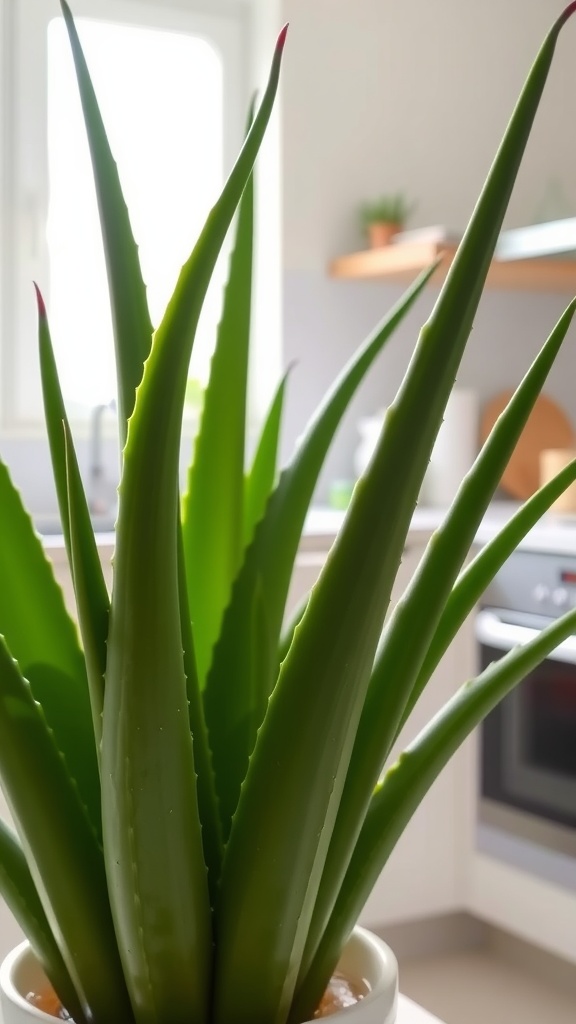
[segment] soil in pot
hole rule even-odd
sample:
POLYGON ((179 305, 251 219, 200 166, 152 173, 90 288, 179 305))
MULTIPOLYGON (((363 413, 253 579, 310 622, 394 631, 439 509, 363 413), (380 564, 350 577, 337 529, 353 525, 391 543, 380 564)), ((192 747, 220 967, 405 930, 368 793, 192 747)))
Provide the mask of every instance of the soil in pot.
POLYGON ((62 1005, 53 990, 51 988, 37 994, 32 992, 27 993, 26 998, 34 1007, 58 1019, 72 1022, 72 1019, 62 1005))
POLYGON ((339 972, 335 972, 314 1015, 315 1019, 326 1017, 357 1003, 369 993, 369 987, 366 981, 352 981, 339 972))
MULTIPOLYGON (((327 989, 314 1015, 315 1019, 327 1017, 360 1001, 369 991, 369 985, 364 981, 351 981, 338 971, 333 976, 327 989)), ((26 999, 36 1008, 58 1019, 72 1021, 52 989, 48 989, 40 994, 28 993, 26 999)))

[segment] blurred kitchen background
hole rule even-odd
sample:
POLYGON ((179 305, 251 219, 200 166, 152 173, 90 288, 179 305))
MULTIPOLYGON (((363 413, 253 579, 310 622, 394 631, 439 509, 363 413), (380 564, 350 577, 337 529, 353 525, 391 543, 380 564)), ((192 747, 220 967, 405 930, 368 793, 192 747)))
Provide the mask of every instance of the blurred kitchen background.
MULTIPOLYGON (((328 271, 333 260, 367 246, 359 215, 360 205, 384 193, 400 192, 415 203, 407 228, 441 225, 457 237, 463 230, 535 51, 560 6, 557 0, 504 0, 471 7, 451 0, 405 5, 377 0, 314 0, 176 0, 160 9, 153 1, 77 0, 76 15, 173 29, 180 25, 194 33, 209 15, 222 39, 224 120, 215 166, 228 167, 242 132, 244 102, 254 85, 262 82, 278 25, 291 21, 280 105, 260 166, 259 287, 255 313, 257 344, 253 370, 252 409, 255 422, 263 413, 283 366, 292 364, 282 455, 288 457, 311 410, 352 352, 400 295, 405 284, 387 277, 370 280, 333 278, 328 271), (228 53, 239 88, 230 96, 228 53)), ((102 356, 86 364, 85 352, 99 349, 84 337, 93 317, 84 316, 81 289, 86 278, 71 235, 55 249, 72 253, 60 269, 46 255, 45 219, 54 199, 38 170, 45 161, 41 139, 29 140, 41 121, 17 122, 16 147, 4 150, 4 193, 15 201, 2 209, 4 233, 3 312, 5 336, 1 398, 2 450, 33 509, 44 519, 56 511, 39 423, 40 404, 35 349, 35 316, 29 281, 35 277, 45 289, 54 318, 59 272, 62 309, 68 310, 75 293, 80 327, 72 326, 64 363, 77 359, 80 458, 87 477, 92 473, 95 508, 113 507, 117 470, 112 413, 92 411, 112 398, 112 388, 85 390, 102 372, 102 356)), ((570 296, 570 282, 563 292, 523 285, 487 290, 456 385, 475 394, 479 413, 486 401, 518 382, 570 296)), ((576 215, 576 156, 570 102, 576 80, 568 29, 562 39, 506 221, 509 228, 567 219, 576 215)), ((438 293, 432 286, 397 333, 354 402, 330 456, 318 491, 318 502, 328 503, 333 485, 354 480, 354 452, 360 440, 359 421, 379 413, 392 400, 420 328, 438 293)), ((6 76, 34 27, 41 42, 49 19, 57 20, 57 0, 1 0, 5 47, 16 37, 6 76)), ((568 339, 546 389, 572 424, 575 420, 576 346, 568 339)), ((160 221, 174 221, 166 202, 179 183, 163 182, 166 161, 161 160, 149 184, 160 199, 160 221)), ((192 210, 180 233, 165 284, 170 286, 200 212, 192 210)), ((4 81, 6 102, 22 80, 25 69, 4 81)), ((185 169, 197 165, 193 145, 177 154, 185 169)), ((212 298, 207 335, 217 320, 218 295, 212 298)), ((57 193, 58 170, 51 156, 52 193, 57 193)), ((129 111, 138 107, 138 90, 127 98, 129 111)), ((199 376, 207 373, 209 340, 199 376)), ((59 68, 64 58, 54 49, 53 67, 59 68)), ((160 311, 164 290, 151 295, 160 311)), ((58 154, 62 139, 55 133, 53 151, 58 154)), ((198 117, 193 125, 202 139, 203 125, 198 117)), ((40 77, 37 106, 46 92, 40 77)), ((110 75, 111 59, 106 57, 103 70, 110 75)))
MULTIPOLYGON (((403 283, 394 271, 395 256, 431 235, 396 236, 384 251, 370 254, 359 208, 382 197, 402 195, 413 208, 405 225, 407 234, 435 227, 448 245, 463 232, 528 69, 563 0, 74 0, 73 9, 91 46, 97 87, 109 82, 102 104, 125 151, 120 172, 126 176, 156 316, 243 135, 244 115, 253 88, 263 82, 278 29, 290 21, 279 108, 259 168, 257 288, 251 426, 261 419, 284 367, 292 365, 282 446, 286 460, 301 434, 305 421, 354 350, 392 306, 423 261, 412 258, 403 283), (357 276, 334 275, 351 253, 357 276), (378 277, 364 277, 376 258, 386 268, 378 277), (124 57, 130 45, 134 65, 129 76, 124 57), (149 74, 150 46, 155 52, 155 76, 149 74)), ((566 1024, 573 1019, 576 998, 576 646, 570 643, 522 691, 528 695, 510 726, 471 743, 442 775, 402 839, 366 911, 365 923, 379 928, 400 954, 403 989, 450 1024, 566 1024), (569 753, 554 739, 571 729, 569 753), (486 778, 485 764, 500 764, 499 777, 486 778), (513 737, 507 754, 497 735, 513 737)), ((112 528, 118 475, 109 338, 101 324, 103 267, 83 263, 93 251, 91 223, 78 219, 87 203, 72 190, 90 180, 67 82, 57 0, 0 0, 0 450, 42 528, 54 534, 59 529, 44 432, 36 351, 36 315, 31 280, 44 288, 63 370, 78 451, 97 525, 112 528)), ((569 24, 562 36, 528 151, 510 204, 506 231, 544 224, 553 226, 546 235, 506 236, 508 267, 521 246, 529 258, 487 288, 409 539, 400 581, 406 585, 502 394, 517 384, 576 290, 576 25, 569 24)), ((419 726, 483 660, 495 656, 490 629, 516 636, 513 629, 528 620, 539 627, 576 603, 576 499, 535 534, 464 629, 434 679, 419 726)), ((380 419, 396 393, 421 326, 439 293, 432 285, 389 343, 353 403, 331 452, 317 494, 317 508, 299 556, 293 599, 303 595, 319 573, 380 419)), ((516 504, 538 486, 541 449, 572 451, 576 447, 576 334, 572 329, 546 386, 547 396, 477 541, 481 545, 516 504)), ((191 380, 181 467, 187 463, 210 356, 220 291, 213 292, 191 380)), ((57 572, 70 601, 71 586, 59 538, 48 539, 57 572)), ((13 925, 0 906, 0 949, 14 940, 13 925)), ((113 537, 100 541, 101 554, 109 577, 113 537)))

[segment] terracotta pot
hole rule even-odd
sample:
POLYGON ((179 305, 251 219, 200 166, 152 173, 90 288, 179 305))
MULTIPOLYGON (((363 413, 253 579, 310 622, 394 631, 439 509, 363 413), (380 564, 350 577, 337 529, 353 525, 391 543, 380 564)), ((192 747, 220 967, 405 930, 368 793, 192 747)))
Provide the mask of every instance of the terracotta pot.
MULTIPOLYGON (((397 986, 397 963, 393 953, 385 943, 371 933, 358 927, 354 931, 343 953, 338 969, 350 979, 363 980, 369 985, 370 992, 356 1004, 322 1019, 338 1024, 393 1024, 396 1020, 397 986)), ((0 1000, 3 1024, 53 1024, 56 1018, 40 1010, 27 1001, 26 994, 30 992, 43 993, 50 987, 28 943, 24 942, 15 948, 5 959, 0 967, 0 1000)))
POLYGON ((368 225, 368 233, 369 243, 371 248, 380 248, 389 245, 392 239, 401 229, 401 225, 397 223, 385 222, 375 222, 368 225))

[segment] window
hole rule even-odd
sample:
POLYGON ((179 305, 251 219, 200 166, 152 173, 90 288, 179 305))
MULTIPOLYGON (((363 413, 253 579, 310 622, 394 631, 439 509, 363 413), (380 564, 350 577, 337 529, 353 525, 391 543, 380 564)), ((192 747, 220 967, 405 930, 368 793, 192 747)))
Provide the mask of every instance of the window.
MULTIPOLYGON (((73 416, 111 398, 114 390, 111 326, 106 297, 106 281, 91 168, 65 26, 56 0, 16 0, 10 96, 14 101, 9 162, 5 163, 7 205, 4 256, 3 337, 17 339, 16 345, 3 345, 3 422, 37 422, 42 415, 36 351, 36 321, 31 282, 37 279, 48 298, 52 331, 65 396, 73 416)), ((125 0, 74 0, 74 13, 121 177, 140 251, 153 322, 158 323, 181 266, 220 187, 241 139, 247 96, 242 65, 243 23, 239 16, 220 17, 193 12, 191 8, 125 0)), ((223 259, 203 316, 190 374, 205 382, 219 310, 225 263, 223 259)))
MULTIPOLYGON (((181 266, 223 184, 223 58, 202 38, 194 35, 80 19, 77 24, 115 156, 118 162, 146 282, 153 325, 159 324, 181 266)), ((52 328, 64 394, 69 401, 89 406, 111 401, 115 388, 111 319, 107 302, 107 284, 92 171, 66 29, 61 17, 48 25, 48 281, 52 328)), ((196 338, 191 375, 205 384, 218 316, 221 280, 213 288, 196 338)))

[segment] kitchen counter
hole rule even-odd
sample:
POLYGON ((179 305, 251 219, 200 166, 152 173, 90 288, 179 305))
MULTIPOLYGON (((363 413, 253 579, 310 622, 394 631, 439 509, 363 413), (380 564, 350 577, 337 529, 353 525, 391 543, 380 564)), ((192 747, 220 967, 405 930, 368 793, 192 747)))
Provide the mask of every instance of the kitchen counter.
MULTIPOLYGON (((548 513, 520 545, 523 549, 576 556, 576 516, 556 516, 548 513)), ((313 506, 308 514, 305 525, 302 544, 303 550, 327 551, 346 518, 344 511, 322 506, 313 506)), ((492 538, 520 506, 516 502, 492 502, 476 534, 476 543, 482 545, 492 538)), ((415 542, 425 543, 442 522, 447 509, 420 506, 414 511, 409 534, 415 542)), ((62 534, 45 534, 43 538, 45 546, 53 551, 64 548, 62 534)), ((114 548, 114 532, 97 532, 98 544, 100 548, 114 548)))
POLYGON ((442 1024, 439 1018, 431 1014, 405 996, 400 995, 398 1003, 398 1012, 396 1024, 442 1024))
MULTIPOLYGON (((522 549, 576 556, 576 517, 554 515, 550 513, 531 531, 520 545, 522 549)), ((307 518, 304 533, 303 548, 328 549, 344 520, 346 512, 323 507, 313 507, 307 518)), ((493 502, 486 514, 476 535, 476 543, 481 545, 493 538, 519 507, 516 502, 493 502)), ((443 508, 418 507, 413 516, 409 535, 415 540, 425 543, 442 522, 447 511, 443 508)))

